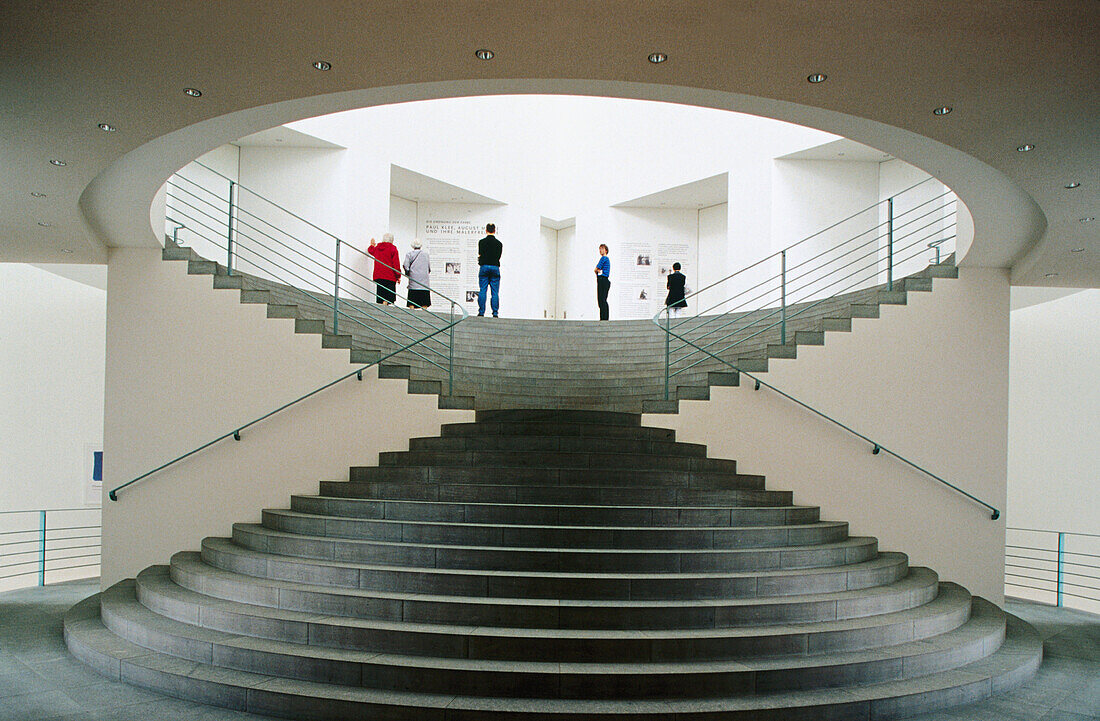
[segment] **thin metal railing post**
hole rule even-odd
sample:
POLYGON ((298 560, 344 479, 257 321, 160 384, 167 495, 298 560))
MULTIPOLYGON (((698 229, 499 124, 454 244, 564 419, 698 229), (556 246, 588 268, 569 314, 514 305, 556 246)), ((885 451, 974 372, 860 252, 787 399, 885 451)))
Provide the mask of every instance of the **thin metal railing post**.
POLYGON ((786 249, 781 252, 781 344, 786 345, 786 249))
POLYGON ((334 335, 338 333, 339 301, 340 265, 340 260, 341 240, 337 237, 335 249, 335 271, 333 301, 333 331, 334 335))
POLYGON ((43 509, 40 513, 40 545, 38 575, 38 586, 45 586, 46 557, 46 535, 47 511, 43 509))
POLYGON ((450 306, 449 321, 450 325, 449 332, 448 372, 448 396, 453 396, 453 368, 454 346, 454 322, 455 302, 451 301, 450 306))
POLYGON ((1064 556, 1065 532, 1058 532, 1057 580, 1056 606, 1063 607, 1064 575, 1064 556))
POLYGON ((173 228, 172 235, 173 244, 178 247, 179 243, 178 237, 179 231, 185 227, 183 224, 174 223, 175 227, 173 228))
POLYGON ((670 370, 670 343, 671 337, 670 320, 671 312, 667 307, 665 310, 666 318, 666 345, 665 349, 666 353, 665 364, 664 394, 664 398, 667 402, 669 398, 670 370))
POLYGON ((229 208, 227 228, 227 275, 233 275, 233 258, 237 232, 236 226, 238 197, 237 184, 235 181, 229 180, 229 208))
POLYGON ((894 225, 894 198, 890 197, 887 202, 887 210, 888 214, 887 223, 888 262, 887 271, 887 291, 893 291, 893 247, 894 225))

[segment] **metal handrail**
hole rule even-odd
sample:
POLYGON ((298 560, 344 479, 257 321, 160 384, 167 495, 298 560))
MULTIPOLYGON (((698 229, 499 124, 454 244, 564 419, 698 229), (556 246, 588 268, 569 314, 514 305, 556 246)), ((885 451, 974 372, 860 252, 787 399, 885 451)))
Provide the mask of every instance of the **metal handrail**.
POLYGON ((1044 548, 1006 543, 1006 568, 1050 574, 1055 577, 1047 578, 1030 574, 1005 571, 1005 586, 1023 588, 1055 594, 1055 602, 1058 607, 1064 606, 1066 596, 1094 602, 1100 601, 1100 585, 1091 585, 1066 579, 1068 578, 1100 581, 1100 576, 1066 569, 1071 568, 1100 571, 1100 561, 1084 562, 1067 560, 1067 557, 1086 559, 1100 559, 1100 554, 1066 550, 1066 542, 1068 538, 1100 539, 1100 534, 1083 533, 1020 527, 1007 527, 1006 532, 1040 533, 1056 536, 1057 548, 1044 548), (1054 554, 1054 558, 1047 558, 1009 553, 1009 550, 1033 551, 1045 554, 1054 554), (1011 563, 1008 559, 1038 562, 1049 566, 1041 567, 1019 563, 1011 563), (1045 587, 1010 580, 1014 578, 1054 585, 1045 587), (1070 592, 1066 588, 1094 592, 1095 596, 1070 592))
MULTIPOLYGON (((665 397, 668 401, 671 378, 710 359, 753 380, 755 390, 765 387, 828 422, 869 444, 874 455, 884 453, 988 510, 992 521, 1001 518, 999 509, 861 432, 742 368, 737 363, 718 355, 766 332, 780 327, 780 344, 786 344, 787 321, 877 277, 881 274, 878 241, 887 240, 886 273, 888 290, 892 290, 894 267, 912 260, 921 254, 930 238, 948 233, 956 224, 957 207, 932 221, 921 224, 926 217, 946 210, 957 201, 950 191, 944 191, 895 216, 894 204, 897 197, 933 179, 927 178, 896 195, 872 205, 686 296, 684 300, 697 296, 770 260, 781 260, 780 274, 764 279, 709 308, 721 307, 748 293, 755 293, 754 297, 742 300, 731 310, 710 317, 685 330, 681 328, 690 318, 671 323, 671 306, 665 306, 651 319, 665 334, 665 397), (825 232, 885 204, 887 208, 886 219, 788 268, 787 255, 790 250, 825 232), (675 352, 687 351, 674 360, 678 365, 697 355, 702 357, 673 372, 672 338, 679 342, 675 352), (874 236, 813 267, 807 266, 870 234, 874 236), (789 315, 788 295, 793 292, 802 296, 794 304, 807 304, 789 315), (875 248, 837 266, 839 261, 875 243, 875 248), (749 336, 715 348, 740 332, 750 332, 749 336), (710 337, 739 322, 744 324, 714 339, 710 337), (816 287, 826 279, 845 271, 849 272, 821 287, 816 287), (757 301, 765 303, 762 307, 741 311, 746 306, 757 301), (701 334, 699 329, 716 322, 721 324, 701 334), (919 246, 918 250, 899 260, 900 256, 919 246), (763 300, 779 295, 779 302, 763 300), (799 273, 789 278, 788 272, 797 269, 799 273), (924 233, 931 226, 939 226, 928 234, 924 233), (825 273, 806 280, 812 273, 825 273), (885 225, 886 235, 877 234, 885 225), (902 224, 895 224, 899 218, 906 218, 902 224), (770 286, 778 279, 779 287, 770 286), (838 291, 837 286, 849 284, 838 291)), ((955 236, 954 232, 934 243, 938 256, 940 244, 955 236)))
MULTIPOLYGON (((387 353, 379 352, 379 357, 257 417, 110 490, 107 495, 111 501, 117 501, 119 492, 228 438, 240 441, 245 430, 354 376, 361 382, 364 371, 402 353, 408 352, 448 372, 448 394, 453 394, 453 349, 454 327, 469 315, 463 306, 445 295, 432 291, 437 296, 451 303, 448 321, 429 312, 430 319, 419 318, 430 327, 426 330, 381 308, 383 314, 423 334, 416 338, 360 310, 366 318, 379 322, 388 329, 410 341, 387 353), (442 342, 437 336, 448 332, 450 337, 447 354, 427 344, 428 341, 442 342), (447 367, 419 353, 417 347, 447 359, 447 367), (456 305, 461 315, 455 319, 456 305)), ((280 273, 285 273, 308 285, 310 289, 297 287, 291 282, 287 286, 333 310, 333 331, 337 332, 340 317, 353 322, 393 343, 401 343, 386 337, 380 330, 347 312, 354 304, 340 308, 340 281, 344 269, 365 278, 363 274, 339 261, 341 245, 360 250, 331 233, 198 161, 194 163, 230 183, 226 228, 227 242, 225 246, 193 228, 188 228, 206 242, 228 252, 226 272, 231 275, 235 250, 238 258, 242 248, 238 243, 240 218, 235 199, 239 190, 243 190, 311 227, 336 241, 336 256, 331 256, 317 247, 307 246, 314 257, 301 252, 247 221, 243 224, 263 237, 329 272, 328 266, 318 260, 317 256, 333 262, 334 284, 332 302, 316 297, 310 290, 318 283, 274 262, 280 273)), ((258 239, 244 234, 245 239, 293 265, 305 274, 327 280, 323 274, 269 247, 258 239)), ((173 195, 171 200, 181 203, 217 224, 223 222, 183 198, 173 195)), ((209 207, 215 204, 169 180, 167 185, 209 207)), ((269 221, 245 210, 247 215, 276 230, 292 240, 301 241, 269 221)), ((178 173, 174 175, 220 200, 220 196, 193 180, 178 173)), ((165 218, 176 226, 172 237, 178 246, 178 231, 188 226, 176 220, 165 218)), ((267 264, 273 261, 252 248, 244 247, 245 251, 267 264)), ((220 232, 196 217, 195 224, 216 235, 220 232)), ((401 269, 395 268, 371 255, 374 261, 401 274, 401 269)), ((368 302, 345 289, 343 293, 356 301, 368 302)), ((357 288, 367 289, 352 281, 357 288)))
POLYGON ((102 512, 99 506, 76 508, 36 509, 0 511, 2 516, 28 515, 37 520, 36 527, 21 530, 4 532, 0 535, 33 534, 32 539, 2 543, 1 547, 34 545, 26 550, 3 550, 0 555, 0 581, 29 576, 37 576, 37 586, 45 585, 47 572, 98 566, 98 562, 85 564, 60 566, 55 563, 51 566, 50 562, 100 557, 100 552, 59 555, 56 553, 73 550, 81 551, 101 548, 101 543, 92 543, 73 545, 57 545, 63 543, 101 538, 101 535, 56 535, 65 532, 102 528, 98 525, 53 526, 48 523, 49 515, 59 513, 102 512), (34 567, 30 570, 10 573, 1 569, 16 569, 24 567, 34 567), (30 556, 30 560, 16 560, 30 556))

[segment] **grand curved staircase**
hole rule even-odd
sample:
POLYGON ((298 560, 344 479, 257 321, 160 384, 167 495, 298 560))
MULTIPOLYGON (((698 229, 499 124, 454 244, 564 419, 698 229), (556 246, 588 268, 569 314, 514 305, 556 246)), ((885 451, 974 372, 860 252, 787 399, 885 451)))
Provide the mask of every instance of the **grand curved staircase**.
POLYGON ((893 718, 969 702, 1015 686, 1030 677, 1041 661, 1041 642, 1030 627, 926 568, 910 567, 903 553, 880 551, 874 538, 849 536, 846 522, 820 519, 818 508, 792 505, 792 493, 766 488, 763 476, 740 474, 734 461, 708 458, 702 445, 675 442, 673 430, 643 427, 638 414, 576 410, 479 410, 476 422, 444 425, 441 437, 412 439, 409 451, 383 453, 376 467, 352 467, 347 482, 321 482, 319 495, 292 496, 289 509, 265 509, 261 524, 236 523, 229 538, 206 538, 200 551, 183 552, 73 607, 65 622, 66 641, 74 655, 112 678, 172 695, 253 712, 303 719, 572 719, 893 718))

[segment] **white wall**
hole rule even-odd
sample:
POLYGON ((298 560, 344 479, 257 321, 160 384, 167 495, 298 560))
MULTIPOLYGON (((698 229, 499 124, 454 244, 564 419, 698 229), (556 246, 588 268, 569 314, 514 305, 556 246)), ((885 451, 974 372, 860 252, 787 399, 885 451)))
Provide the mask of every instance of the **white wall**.
POLYGON ((1050 301, 1013 310, 1011 319, 1010 393, 1008 479, 1010 526, 1096 534, 1100 534, 1100 485, 1097 481, 1100 467, 1100 290, 1086 290, 1050 301))
MULTIPOLYGON (((828 333, 825 347, 800 347, 798 360, 773 360, 762 378, 1003 510, 1005 506, 1008 409, 1009 277, 1003 269, 962 269, 958 280, 935 280, 935 293, 911 293, 908 306, 883 306, 880 319, 854 319, 852 333, 828 333)), ((913 564, 930 566, 945 580, 956 581, 998 604, 1003 598, 1005 516, 993 522, 988 511, 884 454, 872 455, 869 445, 765 388, 757 392, 748 380, 739 388, 712 388, 710 401, 681 401, 678 416, 645 415, 643 422, 675 428, 678 440, 707 443, 711 455, 737 459, 739 471, 764 474, 770 488, 794 490, 795 503, 821 506, 823 519, 850 521, 852 534, 877 536, 881 549, 907 552, 913 564)))
MULTIPOLYGON (((699 290, 715 283, 726 275, 725 259, 728 233, 728 202, 698 210, 698 265, 697 278, 687 278, 687 288, 694 290, 699 290)), ((687 312, 691 314, 704 313, 718 302, 724 299, 718 287, 701 293, 698 297, 689 300, 687 312)))
POLYGON ((396 196, 390 195, 389 231, 394 234, 396 240, 404 245, 408 245, 412 240, 418 236, 417 214, 418 210, 416 201, 396 196))
POLYGON ((543 317, 552 319, 560 317, 557 295, 558 289, 558 231, 542 224, 540 231, 542 258, 538 260, 540 266, 547 270, 543 275, 547 282, 545 304, 543 317))
MULTIPOLYGON (((30 265, 0 263, 0 387, 0 499, 0 511, 83 507, 87 501, 98 506, 98 498, 85 498, 91 458, 88 448, 100 449, 103 438, 106 291, 30 265)), ((104 266, 82 266, 73 270, 90 269, 104 275, 104 266)))
MULTIPOLYGON (((578 315, 570 314, 569 307, 578 303, 585 290, 581 287, 588 278, 584 275, 568 269, 573 268, 574 259, 579 253, 579 244, 577 240, 577 225, 571 225, 557 231, 556 267, 557 271, 555 291, 556 309, 555 317, 563 319, 579 319, 578 315)), ((595 304, 595 287, 591 285, 588 289, 595 304)))
MULTIPOLYGON (((293 319, 268 319, 263 304, 240 305, 237 291, 212 291, 210 276, 189 276, 183 263, 161 262, 159 252, 142 249, 114 249, 111 254, 107 307, 104 489, 115 487, 351 370, 347 350, 321 350, 319 335, 295 335, 293 319)), ((244 432, 240 443, 227 440, 120 493, 118 502, 103 501, 104 587, 156 563, 165 563, 176 550, 197 549, 204 535, 229 535, 233 521, 258 521, 262 507, 287 507, 290 493, 315 493, 319 480, 346 479, 350 464, 375 464, 380 450, 407 448, 408 437, 437 434, 441 422, 472 418, 471 411, 438 411, 435 396, 408 395, 405 381, 379 379, 370 371, 361 383, 352 379, 244 432)))

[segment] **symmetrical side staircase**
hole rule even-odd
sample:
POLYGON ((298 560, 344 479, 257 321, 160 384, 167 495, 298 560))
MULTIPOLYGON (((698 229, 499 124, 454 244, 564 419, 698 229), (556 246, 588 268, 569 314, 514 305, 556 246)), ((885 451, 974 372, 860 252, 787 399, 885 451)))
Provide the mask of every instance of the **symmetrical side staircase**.
POLYGON ((261 713, 304 719, 891 719, 969 702, 1015 686, 1030 677, 1041 660, 1041 641, 1030 627, 925 568, 909 567, 905 554, 880 551, 874 538, 849 536, 846 522, 820 520, 817 507, 793 506, 790 492, 765 488, 764 477, 739 473, 735 461, 708 458, 702 445, 676 442, 673 430, 643 427, 637 414, 588 411, 478 411, 476 422, 444 425, 441 437, 412 439, 409 451, 382 454, 377 467, 352 467, 348 482, 321 482, 319 495, 293 496, 289 508, 264 510, 261 524, 235 524, 230 538, 206 538, 200 552, 182 552, 72 608, 65 622, 66 641, 74 655, 110 677, 183 698, 261 713))
MULTIPOLYGON (((478 410, 521 408, 601 409, 628 412, 676 413, 679 400, 708 400, 711 386, 736 386, 740 375, 720 361, 704 357, 691 370, 676 376, 667 400, 664 387, 665 335, 649 320, 601 322, 470 318, 455 326, 453 393, 445 370, 411 349, 387 358, 379 365, 379 377, 407 379, 409 392, 440 395, 439 407, 478 410)), ((227 276, 226 266, 199 257, 192 249, 177 245, 168 237, 163 255, 166 260, 187 261, 187 273, 213 276, 213 288, 238 290, 242 303, 266 303, 268 318, 295 318, 295 332, 321 335, 322 348, 348 348, 352 364, 371 363, 400 349, 389 327, 392 315, 399 314, 412 333, 427 333, 437 327, 424 320, 429 311, 387 307, 384 311, 373 304, 341 299, 342 306, 354 306, 363 323, 351 326, 351 332, 333 333, 332 297, 240 272, 227 276)), ((910 292, 932 292, 934 279, 957 278, 953 255, 906 278, 894 281, 890 289, 884 284, 790 307, 786 343, 782 343, 778 326, 762 332, 750 325, 753 314, 765 317, 774 312, 768 309, 727 316, 743 318, 746 329, 729 336, 727 343, 741 342, 732 360, 743 372, 766 373, 771 359, 794 359, 800 345, 824 345, 829 332, 851 332, 853 318, 878 318, 881 305, 905 305, 910 292)), ((704 331, 686 331, 688 337, 704 331)))

